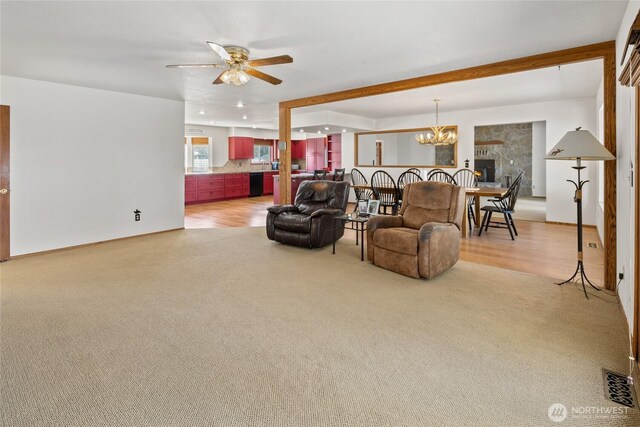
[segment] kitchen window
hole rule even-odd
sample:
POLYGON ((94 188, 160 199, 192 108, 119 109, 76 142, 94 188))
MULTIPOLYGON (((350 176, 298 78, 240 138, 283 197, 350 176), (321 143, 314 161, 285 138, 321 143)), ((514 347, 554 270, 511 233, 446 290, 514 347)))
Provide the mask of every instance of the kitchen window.
POLYGON ((273 159, 272 150, 273 144, 272 140, 260 139, 254 139, 253 154, 253 159, 250 161, 255 164, 270 163, 273 159))
POLYGON ((192 138, 192 172, 207 172, 209 169, 209 160, 210 156, 209 143, 208 138, 192 138))

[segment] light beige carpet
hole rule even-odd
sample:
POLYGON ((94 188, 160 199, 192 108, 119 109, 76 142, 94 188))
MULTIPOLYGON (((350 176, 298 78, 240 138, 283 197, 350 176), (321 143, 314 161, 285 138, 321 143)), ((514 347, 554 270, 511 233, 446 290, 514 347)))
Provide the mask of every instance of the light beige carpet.
MULTIPOLYGON (((604 398, 601 367, 625 371, 627 349, 624 322, 614 297, 586 300, 574 286, 557 287, 544 278, 462 262, 444 275, 429 282, 403 277, 359 261, 359 249, 350 241, 341 241, 334 256, 330 248, 307 250, 268 242, 262 228, 178 231, 13 260, 0 266, 1 282, 1 426, 475 426, 552 425, 546 411, 555 402, 571 407, 615 407, 604 398)), ((562 425, 640 425, 637 411, 632 411, 620 420, 568 419, 562 425)))

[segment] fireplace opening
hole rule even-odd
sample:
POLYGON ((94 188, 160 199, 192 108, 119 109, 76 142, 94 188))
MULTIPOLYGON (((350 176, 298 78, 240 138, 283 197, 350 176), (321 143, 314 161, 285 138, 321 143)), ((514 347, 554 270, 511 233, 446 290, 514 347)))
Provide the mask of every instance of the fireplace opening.
POLYGON ((495 182, 495 159, 475 159, 475 172, 479 182, 495 182))

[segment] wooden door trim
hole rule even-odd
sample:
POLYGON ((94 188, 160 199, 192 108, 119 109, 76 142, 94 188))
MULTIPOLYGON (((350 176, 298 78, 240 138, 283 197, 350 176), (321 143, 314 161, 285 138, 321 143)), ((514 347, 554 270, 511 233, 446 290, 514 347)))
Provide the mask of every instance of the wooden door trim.
MULTIPOLYGON (((605 127, 605 136, 604 145, 614 156, 616 151, 616 117, 615 100, 616 80, 615 57, 615 40, 599 43, 477 66, 391 82, 280 102, 279 136, 281 141, 286 141, 286 149, 280 153, 285 162, 281 162, 287 169, 281 171, 281 185, 282 203, 291 203, 290 187, 290 140, 291 110, 296 108, 396 92, 441 84, 495 76, 533 70, 566 64, 601 59, 603 60, 605 127)), ((617 269, 616 252, 616 161, 605 162, 605 199, 604 222, 605 266, 605 287, 610 290, 615 290, 617 269)))
MULTIPOLYGON (((0 105, 0 189, 5 189, 10 190, 10 163, 9 159, 10 151, 10 107, 6 105, 0 105)), ((10 257, 10 192, 0 196, 0 209, 3 213, 0 217, 0 261, 7 261, 10 257)))
POLYGON ((640 230, 638 230, 638 226, 640 219, 640 179, 637 169, 640 162, 640 87, 635 86, 635 161, 633 171, 635 176, 634 180, 635 194, 635 219, 634 258, 634 315, 632 333, 632 352, 636 362, 640 365, 638 358, 640 350, 640 276, 637 272, 640 267, 640 230))

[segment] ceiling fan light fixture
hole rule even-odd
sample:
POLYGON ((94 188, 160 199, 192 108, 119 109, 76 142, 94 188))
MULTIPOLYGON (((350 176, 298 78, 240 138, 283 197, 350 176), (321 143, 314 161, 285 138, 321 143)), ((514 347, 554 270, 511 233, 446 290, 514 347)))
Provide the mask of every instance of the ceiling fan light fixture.
POLYGON ((250 76, 245 72, 239 64, 233 64, 220 78, 224 83, 228 84, 232 84, 236 86, 244 85, 250 80, 250 76))

